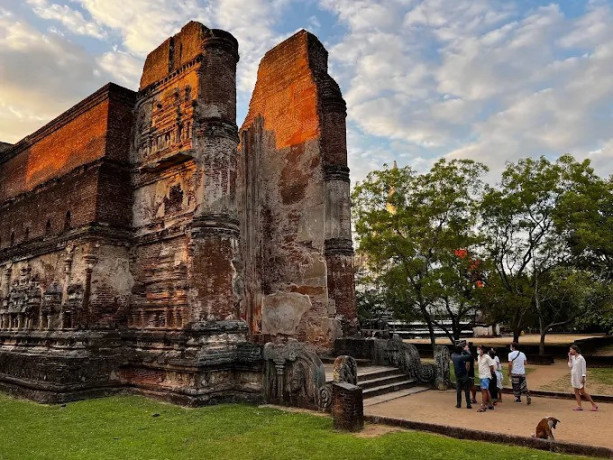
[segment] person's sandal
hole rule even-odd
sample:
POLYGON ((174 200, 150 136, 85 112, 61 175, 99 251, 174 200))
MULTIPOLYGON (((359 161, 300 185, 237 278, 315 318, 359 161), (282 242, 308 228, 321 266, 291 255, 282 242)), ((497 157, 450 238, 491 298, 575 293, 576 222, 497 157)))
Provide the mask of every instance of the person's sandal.
POLYGON ((485 412, 487 411, 487 407, 483 406, 481 407, 476 411, 479 412, 485 412))
POLYGON ((591 411, 598 411, 599 407, 596 405, 597 406, 593 406, 591 409, 591 411))
POLYGON ((583 408, 581 407, 576 407, 572 409, 574 410, 573 411, 579 412, 577 411, 583 411, 583 408))

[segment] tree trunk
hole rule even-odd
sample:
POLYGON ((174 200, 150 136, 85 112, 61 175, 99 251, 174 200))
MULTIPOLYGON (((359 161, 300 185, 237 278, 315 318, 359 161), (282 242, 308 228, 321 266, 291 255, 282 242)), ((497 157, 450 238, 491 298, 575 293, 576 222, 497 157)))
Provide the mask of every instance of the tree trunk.
POLYGON ((521 329, 514 329, 513 332, 513 342, 519 343, 519 338, 521 334, 521 329))
POLYGON ((547 331, 546 327, 544 326, 542 318, 539 315, 539 330, 540 334, 539 349, 539 356, 543 356, 545 353, 545 338, 547 331))
MULTIPOLYGON (((424 312, 424 318, 426 321, 429 332, 432 347, 433 351, 433 353, 436 345, 436 338, 432 322, 427 312, 424 312)), ((424 309, 422 309, 423 313, 424 309)))
POLYGON ((541 328, 540 338, 539 347, 539 356, 541 356, 545 355, 545 338, 548 330, 541 328))

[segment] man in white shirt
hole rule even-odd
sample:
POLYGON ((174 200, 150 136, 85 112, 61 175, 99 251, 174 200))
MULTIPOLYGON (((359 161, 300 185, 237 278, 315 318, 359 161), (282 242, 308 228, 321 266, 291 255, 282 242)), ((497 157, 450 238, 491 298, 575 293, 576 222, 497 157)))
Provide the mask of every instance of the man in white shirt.
POLYGON ((488 408, 493 410, 494 408, 489 390, 490 381, 492 376, 495 371, 495 362, 488 354, 484 346, 478 346, 478 365, 480 384, 482 396, 482 405, 478 412, 485 412, 488 408))
POLYGON ((525 394, 527 398, 527 404, 531 405, 531 398, 530 393, 527 387, 525 366, 527 362, 527 359, 525 354, 517 349, 519 345, 517 342, 513 342, 510 347, 511 351, 508 355, 508 368, 511 379, 514 394, 515 398, 515 402, 521 403, 521 395, 525 394))

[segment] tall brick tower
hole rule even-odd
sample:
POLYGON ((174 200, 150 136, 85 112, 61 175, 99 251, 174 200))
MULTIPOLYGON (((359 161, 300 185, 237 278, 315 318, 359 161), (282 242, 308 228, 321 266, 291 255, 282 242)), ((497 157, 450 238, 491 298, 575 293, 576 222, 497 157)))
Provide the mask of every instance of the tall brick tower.
POLYGON ((236 199, 236 172, 238 135, 236 123, 236 65, 238 61, 238 43, 231 34, 192 21, 147 56, 136 106, 136 122, 132 155, 134 191, 133 226, 135 232, 132 270, 135 281, 128 325, 127 344, 136 351, 129 353, 130 364, 121 369, 122 382, 146 389, 169 389, 178 400, 200 403, 234 398, 237 393, 249 398, 249 391, 235 384, 235 374, 241 374, 244 382, 257 378, 258 365, 245 364, 240 372, 236 368, 240 353, 260 353, 246 345, 247 326, 238 317, 241 296, 237 263, 239 232, 236 199))
POLYGON ((318 345, 323 348, 330 347, 335 338, 357 325, 353 276, 349 189, 345 128, 346 106, 338 86, 327 72, 327 52, 316 36, 302 30, 267 52, 260 64, 257 81, 246 119, 241 128, 240 195, 242 246, 245 262, 245 304, 244 315, 254 333, 276 337, 285 336, 318 345))
POLYGON ((180 330, 200 322, 237 319, 239 296, 235 289, 238 242, 238 225, 236 205, 236 166, 237 144, 235 73, 238 59, 238 44, 232 35, 223 31, 209 29, 197 22, 190 22, 176 35, 168 39, 148 56, 144 68, 137 106, 137 119, 135 147, 132 159, 138 170, 135 180, 134 223, 138 238, 136 272, 137 304, 131 324, 138 329, 157 328, 180 330))

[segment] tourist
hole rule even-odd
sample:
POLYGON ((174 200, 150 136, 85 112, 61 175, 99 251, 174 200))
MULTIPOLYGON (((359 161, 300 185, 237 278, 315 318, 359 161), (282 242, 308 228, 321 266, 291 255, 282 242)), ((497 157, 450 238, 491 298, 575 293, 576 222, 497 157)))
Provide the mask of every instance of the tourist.
POLYGON ((472 343, 471 341, 464 346, 464 352, 468 357, 469 368, 468 371, 468 384, 470 389, 471 395, 471 404, 477 404, 476 395, 477 389, 475 385, 475 377, 474 368, 475 360, 474 355, 471 349, 472 343))
POLYGON ((478 365, 480 383, 482 398, 481 408, 477 412, 485 412, 488 408, 493 410, 494 408, 489 390, 490 381, 495 371, 495 362, 486 351, 484 346, 480 345, 478 348, 478 357, 477 361, 478 365))
POLYGON ((512 384, 513 391, 515 398, 515 402, 521 403, 521 395, 526 394, 527 404, 531 405, 531 397, 527 386, 525 366, 527 362, 526 354, 518 350, 519 346, 517 342, 513 342, 510 347, 511 352, 508 355, 508 369, 512 384))
POLYGON ((456 394, 457 398, 456 408, 461 408, 462 392, 465 394, 466 407, 471 410, 470 387, 470 383, 468 375, 469 366, 469 360, 472 360, 472 357, 464 353, 463 346, 465 341, 460 342, 456 342, 456 346, 454 352, 451 356, 451 359, 453 363, 456 382, 456 394))
POLYGON ((591 411, 597 411, 598 407, 585 389, 586 379, 586 362, 580 351, 579 347, 574 343, 570 348, 568 356, 568 365, 571 370, 571 384, 573 388, 577 405, 573 410, 576 411, 583 411, 581 396, 584 396, 587 401, 591 403, 592 407, 591 411))
POLYGON ((502 402, 503 379, 502 366, 499 358, 494 348, 491 348, 489 352, 490 357, 495 361, 495 372, 496 380, 495 378, 496 390, 496 398, 492 394, 493 399, 497 399, 497 402, 502 402))

